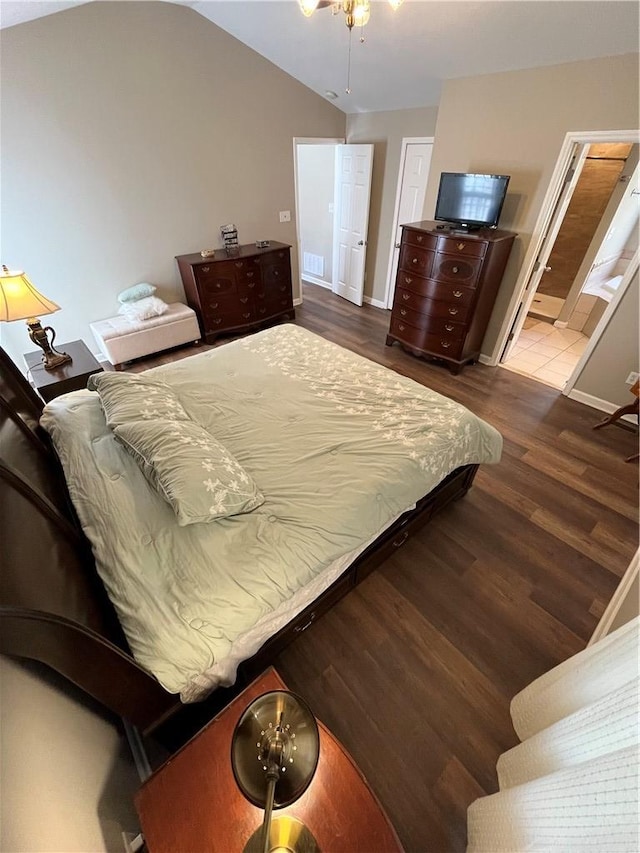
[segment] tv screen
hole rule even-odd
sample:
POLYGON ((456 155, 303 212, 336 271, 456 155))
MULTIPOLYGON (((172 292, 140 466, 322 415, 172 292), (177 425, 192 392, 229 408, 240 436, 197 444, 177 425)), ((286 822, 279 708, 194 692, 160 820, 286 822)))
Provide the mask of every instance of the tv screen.
POLYGON ((510 176, 455 173, 446 172, 441 174, 439 190, 436 204, 435 219, 439 221, 445 221, 465 227, 496 227, 501 213, 510 176))

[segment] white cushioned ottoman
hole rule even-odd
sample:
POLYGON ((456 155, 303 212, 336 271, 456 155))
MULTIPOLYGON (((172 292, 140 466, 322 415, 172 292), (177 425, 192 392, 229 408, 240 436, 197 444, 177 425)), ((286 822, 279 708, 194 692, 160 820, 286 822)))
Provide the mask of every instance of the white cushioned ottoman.
POLYGON ((120 315, 89 324, 92 332, 101 351, 111 364, 117 367, 125 362, 190 342, 197 342, 200 338, 199 325, 194 311, 183 303, 170 304, 165 314, 141 321, 132 321, 120 315))

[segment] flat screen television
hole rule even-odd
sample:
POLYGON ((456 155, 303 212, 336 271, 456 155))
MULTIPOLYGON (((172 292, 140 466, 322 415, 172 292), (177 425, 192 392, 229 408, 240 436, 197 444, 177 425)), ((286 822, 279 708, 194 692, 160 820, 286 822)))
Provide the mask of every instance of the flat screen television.
POLYGON ((445 172, 441 175, 435 213, 436 220, 450 223, 460 228, 471 230, 483 227, 497 227, 505 198, 510 176, 445 172))

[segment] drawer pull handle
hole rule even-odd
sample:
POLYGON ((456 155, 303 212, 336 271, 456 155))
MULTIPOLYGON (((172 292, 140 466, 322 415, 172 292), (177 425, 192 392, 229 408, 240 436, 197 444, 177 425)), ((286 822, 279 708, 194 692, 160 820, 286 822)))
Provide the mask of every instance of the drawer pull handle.
POLYGON ((462 251, 465 247, 466 244, 464 243, 458 243, 457 245, 457 249, 460 251, 462 251))
POLYGON ((241 261, 238 261, 234 263, 237 268, 242 268, 243 266, 243 262, 241 261))
POLYGON ((413 264, 417 264, 419 259, 417 258, 413 258, 412 261, 413 264))
POLYGON ((402 546, 406 542, 409 537, 409 531, 404 531, 399 537, 392 542, 393 547, 398 548, 402 546))
POLYGON ((252 278, 254 275, 254 271, 248 271, 246 274, 247 278, 252 278))
POLYGON ((246 304, 248 301, 248 297, 241 297, 240 300, 241 303, 246 304))
POLYGON ((405 276, 405 283, 407 284, 411 284, 413 280, 412 278, 408 277, 405 276))
POLYGON ((441 344, 443 348, 449 348, 451 345, 451 343, 447 341, 441 340, 441 344))
POLYGON ((221 323, 222 322, 221 318, 215 318, 213 322, 217 325, 221 323))
POLYGON ((399 329, 402 333, 405 329, 405 326, 403 324, 399 324, 399 329))
POLYGON ((210 303, 210 308, 213 309, 217 309, 219 305, 219 303, 215 302, 214 303, 210 303))
POLYGON ((266 308, 262 307, 259 309, 259 313, 262 314, 264 314, 266 312, 266 308))
POLYGON ((407 314, 407 313, 406 309, 402 308, 401 307, 400 312, 402 316, 406 316, 407 314))
POLYGON ((448 313, 452 315, 456 315, 458 313, 458 309, 453 307, 448 309, 448 313))
POLYGON ((245 319, 249 319, 251 315, 249 314, 251 313, 243 313, 242 316, 245 319))
POLYGON ((445 324, 444 328, 445 328, 446 331, 452 331, 454 330, 454 326, 450 324, 445 324))
POLYGON ((460 291, 453 291, 453 296, 456 298, 461 298, 463 295, 464 294, 460 291))
POLYGON ((459 269, 457 266, 455 266, 452 268, 452 272, 455 274, 458 273, 459 269))
POLYGON ((280 273, 278 270, 274 270, 273 273, 274 277, 279 277, 280 273))
POLYGON ((221 289, 221 285, 222 286, 220 282, 216 282, 216 285, 215 285, 217 289, 221 289))
POLYGON ((312 625, 315 620, 316 614, 314 611, 310 616, 309 620, 304 625, 295 627, 294 630, 295 633, 301 633, 308 629, 312 625))
POLYGON ((423 241, 423 236, 421 235, 417 235, 417 242, 420 243, 423 241))
POLYGON ((203 273, 207 273, 210 271, 210 267, 208 266, 204 266, 200 268, 203 273))
POLYGON ((249 288, 251 289, 255 287, 255 282, 250 282, 248 285, 249 288))
POLYGON ((406 293, 402 295, 402 297, 405 301, 410 299, 410 294, 406 294, 406 293))

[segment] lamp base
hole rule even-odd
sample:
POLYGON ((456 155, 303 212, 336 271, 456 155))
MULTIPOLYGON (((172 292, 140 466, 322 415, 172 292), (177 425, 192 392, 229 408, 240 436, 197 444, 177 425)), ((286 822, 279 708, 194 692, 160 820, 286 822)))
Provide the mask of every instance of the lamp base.
POLYGON ((55 339, 55 332, 52 327, 42 327, 38 318, 28 318, 27 323, 29 331, 29 335, 32 341, 43 350, 42 362, 43 366, 46 370, 53 370, 66 363, 70 363, 73 359, 66 353, 57 351, 53 346, 53 342, 55 339), (52 336, 50 343, 46 332, 50 332, 52 336))
MULTIPOLYGON (((272 818, 269 832, 268 853, 320 853, 320 849, 313 835, 307 827, 297 818, 285 815, 272 818)), ((260 826, 250 837, 244 848, 244 853, 263 853, 262 838, 262 826, 260 826)))

